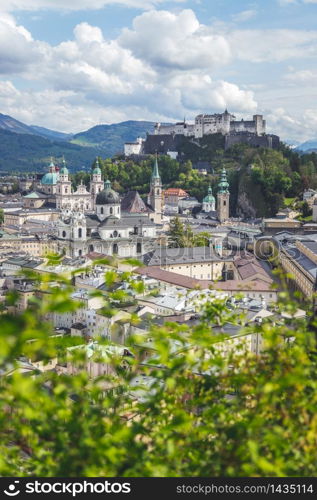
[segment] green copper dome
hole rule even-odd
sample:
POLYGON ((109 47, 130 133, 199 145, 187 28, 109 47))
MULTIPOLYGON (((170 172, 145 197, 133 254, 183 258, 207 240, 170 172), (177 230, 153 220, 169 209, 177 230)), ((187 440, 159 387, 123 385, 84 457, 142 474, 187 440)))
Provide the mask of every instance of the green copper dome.
POLYGON ((209 185, 208 192, 207 196, 204 197, 203 202, 208 203, 213 203, 215 202, 215 198, 212 193, 212 189, 209 185))
POLYGON ((53 158, 51 158, 51 161, 49 167, 49 172, 45 174, 44 175, 41 180, 41 184, 44 185, 53 185, 57 184, 58 179, 59 175, 56 171, 56 168, 53 161, 53 158))
POLYGON ((109 180, 105 181, 104 186, 105 186, 103 191, 99 192, 96 198, 96 203, 97 205, 116 204, 120 203, 120 198, 118 193, 114 191, 111 187, 111 183, 109 180))
POLYGON ((61 168, 59 173, 64 175, 68 175, 69 172, 67 168, 65 159, 63 157, 62 164, 63 164, 62 168, 61 168))
POLYGON ((99 166, 99 161, 97 157, 96 159, 95 165, 92 172, 92 173, 96 175, 101 175, 101 170, 99 166))
POLYGON ((225 168, 224 167, 221 173, 220 181, 218 185, 219 189, 218 192, 224 194, 230 193, 229 192, 229 184, 227 180, 227 176, 225 168))
POLYGON ((57 184, 58 178, 58 174, 55 172, 48 172, 42 177, 41 182, 42 185, 53 185, 57 184))

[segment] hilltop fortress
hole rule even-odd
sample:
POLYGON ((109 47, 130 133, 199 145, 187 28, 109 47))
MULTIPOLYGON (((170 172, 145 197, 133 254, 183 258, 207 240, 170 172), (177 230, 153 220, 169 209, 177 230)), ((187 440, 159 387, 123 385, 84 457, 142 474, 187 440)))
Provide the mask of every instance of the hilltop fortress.
POLYGON ((254 147, 260 147, 277 148, 279 145, 279 137, 275 135, 266 134, 266 122, 263 118, 263 115, 253 115, 253 120, 237 120, 234 115, 225 110, 224 113, 210 114, 200 114, 196 116, 194 123, 189 123, 185 121, 167 125, 156 122, 153 134, 147 134, 146 140, 139 138, 134 142, 125 143, 124 152, 126 156, 158 153, 161 154, 168 154, 176 158, 178 154, 182 137, 187 137, 192 141, 199 140, 206 136, 216 134, 220 134, 224 136, 224 148, 227 149, 237 143, 244 143, 254 147))
POLYGON ((190 137, 201 138, 206 135, 220 133, 224 135, 240 132, 245 132, 255 134, 258 136, 264 135, 266 130, 266 121, 264 120, 262 115, 254 115, 252 121, 236 120, 234 115, 225 110, 225 112, 220 114, 201 114, 195 117, 195 124, 189 124, 185 121, 177 123, 173 125, 162 125, 159 123, 155 124, 154 135, 178 134, 190 137))

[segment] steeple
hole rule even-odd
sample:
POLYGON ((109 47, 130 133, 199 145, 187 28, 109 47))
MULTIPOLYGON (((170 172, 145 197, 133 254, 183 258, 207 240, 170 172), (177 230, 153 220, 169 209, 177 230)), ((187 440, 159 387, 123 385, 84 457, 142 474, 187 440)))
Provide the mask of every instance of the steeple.
POLYGON ((153 167, 150 186, 150 192, 148 198, 148 202, 151 206, 154 211, 153 218, 154 222, 160 224, 162 220, 162 185, 160 176, 158 168, 158 159, 156 155, 153 167))
POLYGON ((53 160, 53 157, 51 157, 49 168, 49 171, 52 172, 56 172, 56 168, 53 160))
POLYGON ((96 157, 95 165, 93 169, 93 174, 101 175, 101 171, 99 163, 98 157, 96 157))
POLYGON ((63 155, 62 162, 62 167, 60 171, 60 174, 67 175, 69 174, 67 173, 69 173, 67 168, 66 163, 64 156, 63 155))
POLYGON ((96 206, 96 200, 97 194, 101 192, 104 188, 104 184, 102 180, 102 173, 99 165, 99 161, 98 157, 96 157, 95 164, 92 170, 92 173, 90 187, 90 191, 92 198, 92 206, 95 210, 96 206))
POLYGON ((227 180, 227 175, 226 170, 227 169, 223 168, 221 174, 220 181, 218 185, 219 188, 218 193, 229 193, 229 184, 227 180))
POLYGON ((220 177, 220 181, 218 185, 217 202, 217 212, 218 218, 221 223, 229 219, 229 201, 230 195, 229 188, 229 184, 227 180, 227 174, 225 168, 223 168, 220 177))
POLYGON ((156 179, 161 180, 158 168, 158 161, 157 154, 156 154, 155 158, 154 167, 153 165, 152 175, 151 179, 154 180, 156 179))

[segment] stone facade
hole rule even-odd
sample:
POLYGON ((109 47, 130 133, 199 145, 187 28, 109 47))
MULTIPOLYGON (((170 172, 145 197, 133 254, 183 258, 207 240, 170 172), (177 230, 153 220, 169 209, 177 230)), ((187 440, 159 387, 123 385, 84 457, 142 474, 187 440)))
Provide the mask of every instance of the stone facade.
POLYGON ((177 123, 173 125, 162 125, 158 122, 155 126, 154 135, 160 135, 171 134, 189 136, 187 137, 193 136, 196 138, 201 138, 207 135, 219 133, 225 135, 240 132, 248 132, 260 136, 264 135, 266 130, 266 121, 264 120, 262 115, 254 115, 253 120, 247 121, 243 120, 237 121, 234 116, 225 109, 225 112, 220 114, 201 114, 195 117, 195 124, 188 124, 186 121, 177 123))

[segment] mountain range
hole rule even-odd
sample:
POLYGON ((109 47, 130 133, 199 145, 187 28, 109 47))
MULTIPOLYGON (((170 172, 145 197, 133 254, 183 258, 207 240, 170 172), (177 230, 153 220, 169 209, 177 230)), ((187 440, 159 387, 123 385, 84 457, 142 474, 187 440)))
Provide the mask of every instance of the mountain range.
POLYGON ((0 171, 5 172, 32 171, 40 171, 48 165, 51 156, 58 161, 64 156, 72 172, 81 169, 89 169, 96 156, 109 157, 123 152, 124 143, 135 140, 138 136, 145 137, 147 132, 153 131, 154 122, 142 121, 130 121, 109 125, 97 125, 86 131, 76 134, 67 134, 34 125, 27 125, 9 116, 0 113, 0 171))

